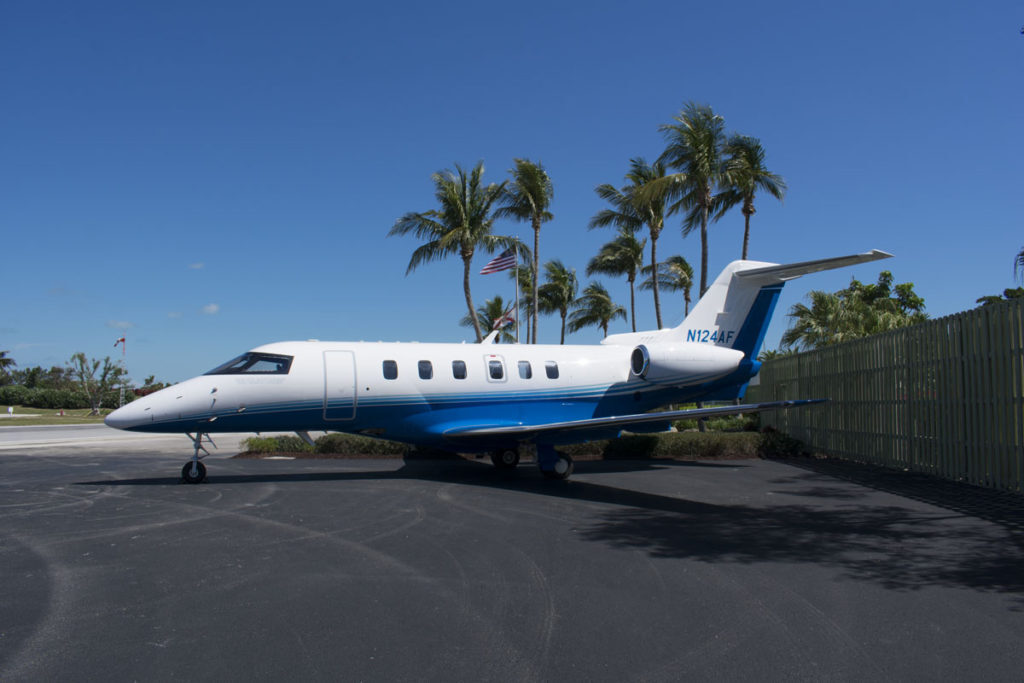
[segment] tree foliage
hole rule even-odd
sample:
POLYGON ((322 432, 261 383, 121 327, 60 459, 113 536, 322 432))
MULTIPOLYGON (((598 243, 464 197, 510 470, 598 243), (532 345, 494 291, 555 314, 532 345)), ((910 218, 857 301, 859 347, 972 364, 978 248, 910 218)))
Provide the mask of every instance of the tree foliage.
POLYGON ((990 305, 1003 302, 1009 300, 1019 299, 1024 298, 1024 287, 1010 288, 1004 289, 1002 296, 996 295, 987 295, 981 297, 976 300, 978 304, 985 305, 990 305))
POLYGON ((80 390, 87 398, 91 407, 93 415, 98 415, 105 395, 112 389, 120 384, 126 378, 126 374, 122 366, 112 361, 108 355, 101 361, 97 359, 88 359, 82 351, 73 355, 69 361, 71 373, 77 382, 80 390))
MULTIPOLYGON (((553 216, 549 209, 553 198, 553 183, 541 163, 518 158, 514 162, 514 168, 510 170, 513 179, 506 187, 500 201, 502 205, 495 211, 495 218, 509 218, 530 223, 534 233, 534 244, 531 262, 533 273, 539 269, 539 233, 543 223, 552 220, 553 216)), ((536 340, 538 312, 534 306, 531 317, 531 337, 536 340)), ((534 280, 531 292, 531 302, 537 299, 537 284, 534 280)))
POLYGON ((638 273, 643 267, 643 253, 646 246, 646 240, 638 240, 633 233, 622 229, 614 240, 603 245, 596 256, 590 260, 585 273, 589 276, 597 273, 615 276, 625 276, 629 284, 630 294, 630 311, 632 331, 636 333, 635 296, 635 281, 638 273))
POLYGON ((683 213, 683 234, 686 235, 699 227, 701 242, 701 270, 700 291, 701 297, 707 289, 708 251, 707 227, 716 207, 715 191, 722 182, 726 171, 723 150, 726 137, 723 118, 713 112, 710 106, 690 102, 686 104, 671 124, 664 124, 660 128, 668 144, 658 161, 677 172, 668 175, 651 188, 657 195, 673 202, 669 208, 669 215, 683 213))
POLYGON ((504 195, 506 182, 483 185, 484 166, 481 161, 469 173, 456 164, 454 172, 448 169, 433 174, 431 178, 435 186, 435 195, 439 208, 421 212, 410 212, 398 219, 390 230, 389 235, 413 234, 425 242, 413 252, 407 270, 407 274, 423 264, 457 255, 463 260, 463 285, 467 308, 479 343, 482 337, 470 289, 471 261, 477 248, 492 254, 496 249, 518 247, 521 253, 529 255, 529 250, 513 237, 492 235, 493 222, 492 207, 504 195))
POLYGON ((716 199, 717 208, 714 220, 720 219, 728 210, 739 205, 745 220, 745 224, 741 255, 744 260, 748 257, 750 226, 750 219, 756 211, 754 200, 758 190, 766 192, 777 199, 782 200, 787 186, 782 177, 769 171, 765 165, 765 152, 759 140, 750 136, 734 135, 725 143, 724 150, 726 156, 724 172, 721 181, 721 190, 716 199))
MULTIPOLYGON (((692 267, 682 255, 673 255, 658 264, 658 275, 660 286, 667 291, 682 291, 684 295, 685 305, 684 315, 688 315, 691 302, 691 291, 694 276, 692 267)), ((650 266, 645 266, 641 272, 649 277, 640 284, 640 289, 645 290, 653 287, 653 279, 650 266)))
POLYGON ((660 297, 657 274, 657 242, 664 225, 666 198, 669 186, 664 184, 667 169, 660 161, 650 165, 641 157, 630 159, 630 168, 625 177, 626 183, 620 190, 609 184, 599 185, 595 190, 599 197, 609 203, 611 207, 599 211, 590 221, 589 228, 615 226, 622 232, 635 233, 647 226, 651 247, 651 268, 654 273, 653 288, 657 327, 662 328, 660 297))
POLYGON ((542 313, 559 313, 561 320, 560 344, 564 344, 568 312, 576 298, 578 283, 575 270, 569 268, 559 260, 551 260, 544 265, 546 283, 538 289, 538 307, 542 313))
MULTIPOLYGON (((477 309, 477 318, 481 326, 489 332, 493 330, 495 323, 503 317, 510 307, 503 300, 501 296, 497 296, 488 300, 477 309)), ((512 343, 516 341, 514 332, 518 321, 502 328, 496 340, 500 342, 512 343)), ((472 319, 467 315, 461 319, 460 324, 465 327, 472 327, 472 319)))
POLYGON ((810 306, 800 303, 793 306, 788 314, 792 322, 780 341, 783 347, 809 349, 858 338, 922 322, 927 319, 924 300, 913 291, 913 282, 894 285, 891 271, 882 271, 876 284, 864 284, 853 278, 849 287, 834 293, 814 290, 809 293, 810 306))
POLYGON ((575 300, 572 305, 573 311, 568 320, 568 328, 570 332, 575 332, 585 327, 596 326, 602 330, 605 337, 607 337, 609 323, 616 318, 626 319, 626 312, 624 307, 614 303, 605 287, 596 281, 586 287, 582 296, 575 300))

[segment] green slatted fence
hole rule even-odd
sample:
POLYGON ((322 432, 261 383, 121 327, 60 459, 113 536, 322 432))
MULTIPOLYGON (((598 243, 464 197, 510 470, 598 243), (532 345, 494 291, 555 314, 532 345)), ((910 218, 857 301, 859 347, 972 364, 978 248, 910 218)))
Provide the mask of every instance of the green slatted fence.
POLYGON ((991 305, 890 332, 765 362, 760 373, 760 385, 751 387, 747 397, 749 402, 801 398, 831 398, 825 406, 762 414, 762 423, 799 438, 816 450, 844 458, 911 470, 1006 490, 1024 491, 1024 299, 991 305))

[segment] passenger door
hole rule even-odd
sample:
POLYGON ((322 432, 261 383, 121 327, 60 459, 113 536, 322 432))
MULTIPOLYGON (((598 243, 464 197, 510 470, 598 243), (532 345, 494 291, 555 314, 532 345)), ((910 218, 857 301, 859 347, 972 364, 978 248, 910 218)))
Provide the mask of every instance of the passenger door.
POLYGON ((357 400, 356 385, 356 374, 354 352, 350 351, 324 351, 324 380, 325 384, 324 401, 324 420, 354 420, 357 400))

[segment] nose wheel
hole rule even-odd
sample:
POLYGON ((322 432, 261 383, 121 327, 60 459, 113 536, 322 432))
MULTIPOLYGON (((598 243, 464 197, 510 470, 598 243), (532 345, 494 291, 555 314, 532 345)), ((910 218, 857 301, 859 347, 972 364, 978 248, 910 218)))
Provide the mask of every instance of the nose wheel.
POLYGON ((210 454, 203 445, 204 440, 208 442, 216 448, 216 445, 208 434, 197 432, 194 437, 192 434, 187 434, 192 441, 194 446, 194 452, 192 457, 183 467, 181 471, 183 482, 191 484, 198 484, 205 480, 206 476, 206 467, 201 461, 200 450, 206 455, 210 454))
POLYGON ((202 462, 195 460, 186 463, 182 469, 182 478, 186 483, 193 484, 197 484, 203 481, 206 476, 206 467, 202 462))

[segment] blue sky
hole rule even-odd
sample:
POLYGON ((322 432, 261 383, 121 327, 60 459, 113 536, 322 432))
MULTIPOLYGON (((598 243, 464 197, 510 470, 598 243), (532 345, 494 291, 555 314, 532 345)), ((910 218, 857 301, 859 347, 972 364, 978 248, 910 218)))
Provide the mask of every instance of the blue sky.
MULTIPOLYGON (((977 297, 1015 286, 1011 261, 1024 242, 1021 162, 1024 157, 1024 11, 1012 2, 712 3, 394 3, 356 7, 337 2, 247 3, 26 2, 7 0, 0 9, 0 235, 4 255, 0 275, 0 344, 21 366, 63 364, 76 350, 102 358, 125 329, 131 375, 181 381, 262 342, 296 339, 459 341, 473 336, 457 322, 466 313, 458 260, 428 265, 404 275, 416 239, 385 237, 400 214, 433 208, 431 172, 484 160, 489 181, 503 181, 516 156, 543 161, 555 184, 554 219, 542 230, 541 259, 559 258, 580 271, 612 232, 585 228, 602 204, 592 190, 602 182, 620 184, 631 156, 657 157, 664 147, 658 125, 669 122, 687 100, 710 104, 731 130, 761 138, 770 167, 790 185, 784 203, 762 197, 752 224, 751 259, 786 262, 882 248, 897 255, 887 262, 807 277, 787 285, 766 343, 774 348, 786 326, 785 312, 812 288, 835 291, 855 277, 873 282, 882 266, 915 286, 933 317, 971 308, 977 297)), ((710 228, 711 276, 740 254, 743 218, 738 210, 710 228)), ((699 238, 683 238, 673 218, 659 241, 659 252, 699 261, 699 238)), ((473 278, 475 299, 513 295, 504 274, 473 278)), ((637 300, 640 327, 655 326, 648 293, 637 300)), ((679 295, 663 297, 666 322, 682 318, 679 295)), ((541 341, 558 342, 558 318, 541 320, 541 341)), ((530 238, 529 226, 501 221, 495 231, 530 238)), ((625 282, 602 278, 620 303, 629 303, 625 282)), ((575 344, 599 341, 597 329, 569 336, 575 344)))

